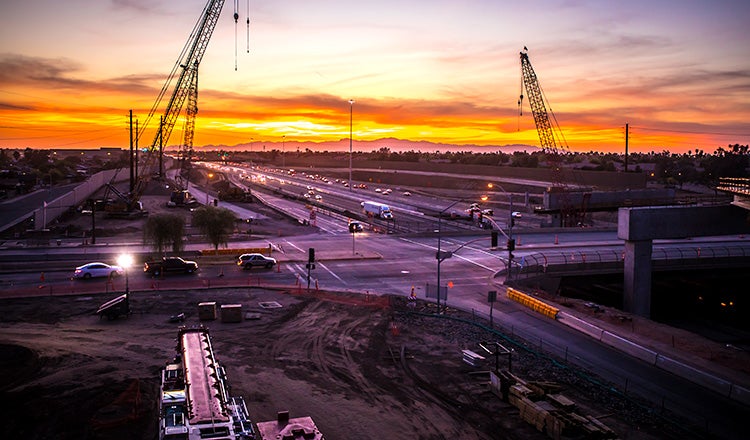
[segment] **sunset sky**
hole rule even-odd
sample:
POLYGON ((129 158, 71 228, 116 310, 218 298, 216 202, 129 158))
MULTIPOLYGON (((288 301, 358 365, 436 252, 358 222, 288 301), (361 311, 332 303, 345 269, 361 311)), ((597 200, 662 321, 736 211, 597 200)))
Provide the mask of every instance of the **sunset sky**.
MULTIPOLYGON (((240 0, 235 41, 234 1, 227 1, 199 70, 199 106, 194 145, 267 144, 300 141, 327 142, 348 139, 351 98, 354 142, 388 138, 462 145, 540 144, 527 100, 520 117, 517 104, 521 88, 519 52, 526 46, 533 66, 570 151, 624 151, 626 122, 630 124, 630 151, 668 150, 679 153, 699 148, 709 153, 722 146, 750 143, 750 3, 746 0, 590 0, 382 0, 365 2, 332 0, 240 0), (250 22, 249 53, 247 32, 248 2, 250 22)), ((207 1, 203 0, 3 0, 0 4, 0 148, 91 148, 128 146, 127 113, 131 108, 140 121, 145 119, 207 1)), ((182 121, 178 121, 168 144, 180 144, 182 121)), ((152 144, 153 128, 141 138, 140 147, 152 144)))

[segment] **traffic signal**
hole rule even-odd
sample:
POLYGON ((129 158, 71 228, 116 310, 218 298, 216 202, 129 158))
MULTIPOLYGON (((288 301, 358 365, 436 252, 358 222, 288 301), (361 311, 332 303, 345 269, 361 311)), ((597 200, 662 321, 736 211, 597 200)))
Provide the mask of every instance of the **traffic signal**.
POLYGON ((507 242, 507 247, 508 251, 514 251, 515 249, 515 239, 509 239, 507 242))
POLYGON ((498 246, 498 232, 494 231, 492 231, 491 234, 491 247, 495 248, 496 247, 498 246))
POLYGON ((313 263, 315 260, 315 249, 313 248, 309 248, 308 255, 308 262, 313 263))

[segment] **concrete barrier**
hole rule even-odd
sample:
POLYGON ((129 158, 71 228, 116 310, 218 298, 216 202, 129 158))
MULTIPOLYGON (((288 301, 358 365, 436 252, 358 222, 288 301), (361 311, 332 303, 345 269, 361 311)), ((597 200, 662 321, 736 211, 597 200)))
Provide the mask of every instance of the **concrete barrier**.
POLYGON ((703 371, 675 360, 663 355, 658 355, 655 365, 662 369, 687 379, 706 388, 711 389, 725 396, 729 396, 732 388, 732 383, 703 371))
POLYGON ((580 332, 588 335, 597 340, 601 340, 604 331, 601 328, 562 311, 557 314, 557 320, 562 323, 580 332))
POLYGON ((603 331, 600 341, 629 355, 647 362, 653 365, 657 363, 658 353, 635 343, 629 340, 607 331, 603 331))
POLYGON ((595 325, 564 312, 560 310, 555 319, 567 326, 598 340, 629 355, 649 363, 663 370, 684 378, 705 388, 712 390, 733 400, 750 406, 750 390, 744 387, 668 357, 615 334, 602 329, 595 325))
POLYGON ((736 401, 740 402, 746 405, 750 406, 750 389, 734 384, 733 385, 730 391, 729 398, 736 401))
POLYGON ((272 247, 269 245, 268 247, 248 248, 240 248, 210 249, 200 250, 199 252, 201 256, 224 255, 239 255, 247 253, 258 253, 270 256, 272 252, 272 247))

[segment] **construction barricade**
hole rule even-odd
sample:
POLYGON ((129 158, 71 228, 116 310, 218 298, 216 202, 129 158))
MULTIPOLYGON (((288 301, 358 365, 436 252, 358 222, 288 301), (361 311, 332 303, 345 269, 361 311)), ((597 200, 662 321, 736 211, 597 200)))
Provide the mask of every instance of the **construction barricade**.
POLYGON ((548 304, 531 296, 512 288, 507 288, 507 294, 508 298, 534 310, 550 318, 555 319, 559 310, 559 309, 548 304))

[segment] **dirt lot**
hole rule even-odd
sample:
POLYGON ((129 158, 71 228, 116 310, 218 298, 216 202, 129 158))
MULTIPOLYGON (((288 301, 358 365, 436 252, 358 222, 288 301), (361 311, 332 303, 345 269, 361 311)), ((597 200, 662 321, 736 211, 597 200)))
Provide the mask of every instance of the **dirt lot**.
MULTIPOLYGON (((155 439, 159 369, 173 356, 179 324, 169 323, 169 316, 184 311, 187 326, 198 326, 197 302, 208 301, 243 304, 243 311, 256 314, 257 319, 247 319, 240 323, 204 322, 210 330, 217 358, 226 367, 232 394, 244 396, 254 421, 273 420, 279 410, 289 410, 292 417, 311 416, 328 439, 469 439, 548 438, 521 420, 516 409, 489 392, 487 375, 469 373, 494 367, 494 361, 474 369, 461 361, 461 349, 478 350, 477 342, 498 340, 498 336, 470 324, 454 320, 402 313, 407 310, 401 298, 376 298, 366 301, 363 297, 326 294, 310 297, 263 290, 238 289, 230 290, 139 293, 132 299, 133 316, 113 321, 99 320, 93 313, 104 297, 33 298, 4 301, 0 327, 0 388, 4 423, 0 425, 1 438, 48 439, 155 439), (261 308, 259 302, 278 301, 280 308, 261 308), (124 414, 133 414, 129 421, 118 423, 124 414)), ((667 428, 633 404, 582 381, 576 374, 517 347, 513 359, 513 372, 533 380, 554 381, 587 413, 598 417, 625 439, 669 438, 667 428)), ((448 316, 469 318, 453 310, 448 316)))

